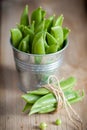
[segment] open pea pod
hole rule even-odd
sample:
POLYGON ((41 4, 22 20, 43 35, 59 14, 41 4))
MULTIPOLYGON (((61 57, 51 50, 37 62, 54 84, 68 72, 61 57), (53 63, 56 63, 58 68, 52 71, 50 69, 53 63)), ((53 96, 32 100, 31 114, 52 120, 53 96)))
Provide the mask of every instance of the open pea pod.
POLYGON ((57 45, 57 41, 51 34, 47 32, 46 34, 47 38, 47 42, 49 46, 54 44, 57 45))
POLYGON ((29 52, 29 35, 27 35, 20 43, 18 47, 19 50, 25 52, 29 52))
POLYGON ((21 16, 20 20, 20 24, 23 25, 28 26, 29 24, 28 11, 28 5, 26 5, 21 16))
POLYGON ((14 28, 10 30, 11 32, 11 41, 13 45, 13 46, 17 48, 18 47, 20 42, 22 38, 22 34, 20 30, 18 28, 14 28))
POLYGON ((57 18, 58 19, 54 21, 53 26, 62 26, 64 18, 63 15, 61 15, 57 18))
POLYGON ((45 54, 44 38, 43 33, 43 32, 40 32, 36 34, 33 41, 32 46, 32 53, 35 54, 45 54))
POLYGON ((63 28, 63 40, 66 40, 68 37, 70 31, 71 30, 67 28, 63 28))

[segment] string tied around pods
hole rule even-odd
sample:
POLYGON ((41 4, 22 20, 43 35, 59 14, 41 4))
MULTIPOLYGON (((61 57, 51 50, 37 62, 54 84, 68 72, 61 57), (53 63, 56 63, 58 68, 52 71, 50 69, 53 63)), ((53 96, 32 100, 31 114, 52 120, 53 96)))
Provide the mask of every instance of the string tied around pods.
POLYGON ((59 79, 54 75, 50 75, 48 78, 48 84, 46 85, 44 85, 44 87, 53 93, 56 98, 57 102, 57 109, 56 107, 57 111, 58 111, 62 109, 62 108, 66 108, 65 109, 67 113, 68 117, 73 124, 75 125, 78 130, 83 130, 83 125, 82 121, 80 117, 72 107, 68 101, 65 97, 64 93, 60 85, 59 79))

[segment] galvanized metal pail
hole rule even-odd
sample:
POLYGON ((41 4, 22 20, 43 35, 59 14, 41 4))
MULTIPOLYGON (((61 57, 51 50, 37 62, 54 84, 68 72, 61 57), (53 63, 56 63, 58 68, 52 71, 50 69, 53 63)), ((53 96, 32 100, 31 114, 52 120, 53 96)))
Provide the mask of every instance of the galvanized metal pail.
POLYGON ((62 63, 65 51, 68 45, 67 41, 65 44, 65 45, 62 50, 59 51, 55 53, 42 55, 32 54, 27 53, 17 50, 19 49, 14 48, 12 44, 11 43, 13 50, 14 58, 18 74, 19 78, 19 86, 21 89, 22 90, 26 92, 26 91, 33 90, 39 87, 41 87, 41 85, 46 84, 49 76, 54 74, 55 76, 57 73, 59 68, 62 63))

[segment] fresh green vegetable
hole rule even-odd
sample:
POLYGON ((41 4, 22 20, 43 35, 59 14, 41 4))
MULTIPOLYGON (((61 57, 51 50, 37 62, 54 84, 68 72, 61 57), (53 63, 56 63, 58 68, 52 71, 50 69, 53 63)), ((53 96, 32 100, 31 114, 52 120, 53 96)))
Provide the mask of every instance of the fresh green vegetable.
POLYGON ((24 106, 23 112, 27 111, 28 109, 28 112, 31 108, 33 106, 29 103, 26 103, 25 108, 24 106))
POLYGON ((57 45, 57 41, 51 34, 47 32, 47 41, 48 45, 57 45))
MULTIPOLYGON (((11 29, 11 41, 14 47, 18 49, 27 53, 36 54, 41 54, 41 55, 45 54, 54 53, 62 49, 63 49, 66 44, 64 44, 66 39, 68 39, 68 37, 70 30, 68 28, 64 27, 62 27, 63 23, 63 19, 64 19, 63 15, 60 15, 60 16, 56 18, 55 15, 51 16, 48 18, 44 17, 46 16, 46 11, 44 10, 40 7, 34 10, 31 14, 31 16, 28 16, 28 5, 26 5, 22 13, 20 20, 20 24, 17 24, 17 28, 13 29, 11 29), (25 42, 21 41, 28 35, 29 35, 29 46, 27 46, 25 42), (18 47, 20 42, 22 42, 20 46, 21 47, 18 47), (29 21, 30 19, 30 23, 29 21)), ((39 61, 38 63, 40 63, 39 61)))
POLYGON ((46 130, 47 126, 48 125, 44 122, 41 122, 39 128, 42 130, 46 130))
POLYGON ((24 52, 29 52, 29 35, 27 35, 20 43, 18 47, 18 49, 24 52))
POLYGON ((61 125, 62 122, 61 119, 56 119, 55 124, 57 125, 61 125))
POLYGON ((57 21, 56 19, 53 25, 54 26, 62 26, 64 18, 63 15, 60 15, 57 19, 57 21))
POLYGON ((40 96, 38 95, 36 95, 29 93, 27 94, 22 95, 22 98, 28 103, 32 104, 40 98, 40 96))
POLYGON ((41 32, 39 33, 37 33, 34 38, 32 45, 32 53, 35 54, 45 54, 45 49, 44 42, 43 33, 41 32))
POLYGON ((23 25, 28 26, 29 24, 28 11, 28 5, 26 5, 20 19, 20 24, 23 25))
MULTIPOLYGON (((22 95, 22 97, 26 102, 27 103, 24 109, 24 112, 28 107, 29 104, 29 115, 36 113, 47 113, 51 112, 55 110, 57 106, 57 101, 55 95, 49 90, 45 88, 43 88, 43 85, 42 87, 36 90, 26 92, 28 93, 24 95, 22 95)), ((84 96, 84 91, 74 90, 74 87, 76 83, 76 79, 74 77, 70 77, 64 80, 61 80, 60 83, 61 89, 63 90, 65 97, 70 104, 71 102, 71 104, 82 100, 84 96)), ((55 85, 57 85, 57 84, 56 82, 55 85)), ((55 86, 57 87, 59 86, 55 86)))
POLYGON ((22 35, 21 31, 17 28, 12 29, 10 30, 11 32, 11 40, 14 47, 18 47, 19 44, 22 39, 22 35))

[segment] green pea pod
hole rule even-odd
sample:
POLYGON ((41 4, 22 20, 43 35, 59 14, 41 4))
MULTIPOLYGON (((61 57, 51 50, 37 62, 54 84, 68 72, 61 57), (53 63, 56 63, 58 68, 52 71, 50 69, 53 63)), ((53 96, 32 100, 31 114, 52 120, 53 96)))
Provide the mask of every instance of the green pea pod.
POLYGON ((41 11, 42 15, 42 20, 44 20, 46 13, 46 11, 44 10, 41 11))
POLYGON ((36 34, 33 41, 32 46, 32 53, 35 54, 45 54, 45 48, 44 43, 43 32, 40 32, 36 34))
POLYGON ((47 35, 47 42, 49 46, 54 44, 57 45, 57 41, 51 34, 47 32, 46 35, 47 33, 46 37, 47 35))
MULTIPOLYGON (((41 97, 42 98, 40 98, 32 105, 29 115, 36 113, 43 110, 45 111, 49 103, 49 107, 51 104, 55 104, 55 109, 56 107, 57 101, 55 97, 52 93, 50 93, 46 95, 41 97)), ((77 94, 76 91, 66 91, 68 92, 64 92, 64 94, 66 98, 68 101, 69 102, 71 103, 73 101, 77 102, 78 100, 82 100, 83 96, 84 96, 84 92, 83 91, 81 96, 78 92, 77 94)))
POLYGON ((40 96, 38 95, 36 95, 29 93, 22 95, 22 98, 28 103, 32 104, 40 98, 40 96))
POLYGON ((22 38, 22 34, 20 30, 18 28, 14 28, 10 30, 11 32, 11 39, 13 46, 17 48, 22 38))
POLYGON ((36 113, 40 111, 42 107, 47 106, 49 103, 49 105, 55 103, 56 103, 56 99, 54 95, 51 93, 49 94, 48 94, 42 97, 35 102, 31 108, 29 115, 36 113))
POLYGON ((40 22, 39 26, 36 27, 35 32, 36 33, 41 32, 39 31, 44 31, 44 27, 45 21, 44 20, 40 22))
POLYGON ((63 15, 60 15, 57 19, 57 21, 56 19, 53 25, 54 26, 62 26, 64 18, 63 15))
POLYGON ((18 27, 23 34, 24 36, 29 35, 33 35, 34 33, 31 29, 26 26, 22 25, 18 25, 18 27))
POLYGON ((55 38, 57 41, 60 47, 61 44, 63 44, 63 31, 62 27, 58 26, 54 27, 51 28, 51 33, 55 38))
POLYGON ((33 33, 34 31, 34 29, 35 21, 32 21, 31 25, 29 26, 32 31, 33 33))
POLYGON ((55 104, 56 103, 56 99, 54 95, 51 93, 49 94, 48 94, 42 97, 35 102, 31 108, 29 115, 36 113, 42 110, 40 109, 43 107, 45 107, 49 104, 50 105, 51 104, 55 104))
POLYGON ((25 52, 29 52, 29 35, 27 35, 20 43, 18 47, 19 50, 25 52))
POLYGON ((53 26, 54 17, 56 16, 52 16, 47 19, 45 19, 45 31, 46 29, 49 33, 51 30, 52 25, 53 26))
POLYGON ((49 89, 48 91, 45 87, 44 89, 43 86, 42 87, 36 90, 30 91, 26 93, 29 93, 39 95, 45 95, 49 93, 49 89))
POLYGON ((21 16, 20 20, 20 24, 23 25, 28 26, 29 24, 28 11, 28 5, 26 5, 21 16))
POLYGON ((24 112, 28 110, 29 112, 30 108, 31 110, 32 104, 28 103, 27 102, 23 110, 23 112, 24 112))
POLYGON ((46 50, 47 55, 48 54, 57 52, 58 48, 58 45, 52 44, 54 45, 50 45, 46 50))
POLYGON ((49 113, 55 111, 56 108, 54 107, 49 107, 51 108, 47 108, 44 110, 39 111, 38 113, 42 114, 46 113, 44 114, 49 113))
POLYGON ((77 81, 76 78, 71 76, 71 77, 68 78, 64 80, 60 81, 60 85, 63 90, 66 90, 75 86, 77 81))
POLYGON ((39 111, 37 112, 40 113, 44 113, 53 112, 51 111, 56 109, 56 105, 57 104, 50 104, 49 106, 49 104, 46 106, 41 107, 39 111), (53 109, 54 107, 55 109, 53 109))
POLYGON ((31 17, 31 24, 34 20, 35 22, 35 28, 42 20, 42 8, 40 7, 38 8, 32 12, 31 17))
MULTIPOLYGON (((66 79, 65 79, 61 81, 60 80, 60 85, 63 91, 65 92, 66 90, 70 90, 71 89, 75 86, 76 82, 76 78, 74 77, 70 77, 66 79)), ((42 85, 41 88, 40 88, 36 90, 26 92, 29 93, 39 95, 45 95, 49 93, 49 89, 48 91, 45 87, 44 89, 42 85)))
POLYGON ((83 99, 85 95, 84 90, 83 90, 81 94, 77 94, 79 95, 75 98, 68 101, 70 102, 68 103, 72 104, 78 102, 83 100, 81 99, 83 99))
POLYGON ((63 40, 66 40, 68 37, 70 30, 67 28, 63 28, 63 40))

